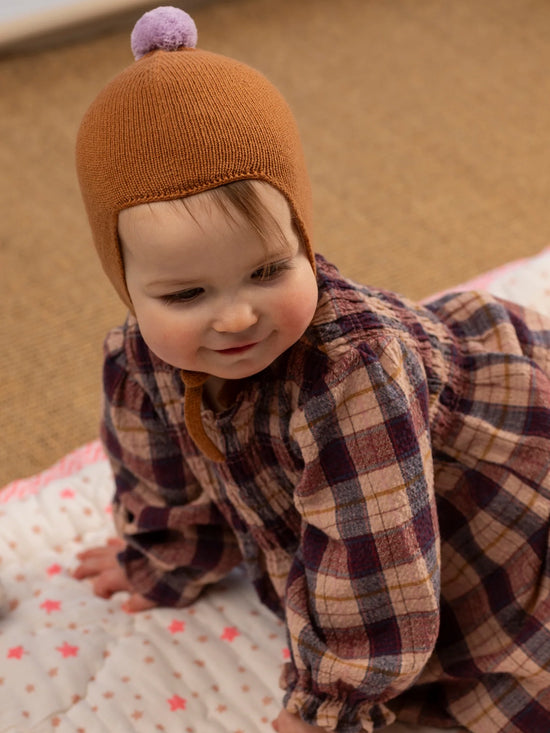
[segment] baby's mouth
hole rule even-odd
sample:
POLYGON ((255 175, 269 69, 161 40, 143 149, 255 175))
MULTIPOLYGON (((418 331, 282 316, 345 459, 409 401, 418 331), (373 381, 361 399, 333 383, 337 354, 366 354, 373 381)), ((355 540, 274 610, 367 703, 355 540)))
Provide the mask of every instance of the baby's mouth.
POLYGON ((243 353, 248 350, 255 346, 259 342, 254 342, 246 344, 239 346, 216 350, 215 349, 216 353, 223 354, 236 354, 243 353))

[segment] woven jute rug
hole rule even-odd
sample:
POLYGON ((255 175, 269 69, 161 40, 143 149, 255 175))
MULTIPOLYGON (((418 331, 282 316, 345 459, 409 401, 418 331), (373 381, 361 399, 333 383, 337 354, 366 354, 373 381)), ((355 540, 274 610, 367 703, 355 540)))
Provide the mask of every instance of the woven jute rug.
MULTIPOLYGON (((294 109, 303 136, 315 197, 317 249, 356 279, 419 298, 515 258, 533 254, 548 244, 550 176, 550 5, 544 0, 456 0, 235 0, 219 1, 193 6, 201 46, 236 57, 259 68, 280 87, 294 109)), ((131 61, 129 34, 137 15, 102 32, 4 56, 0 61, 0 407, 1 413, 0 484, 39 471, 76 446, 95 438, 100 414, 102 342, 106 329, 124 319, 124 313, 95 259, 74 173, 73 150, 79 118, 102 85, 131 61)))

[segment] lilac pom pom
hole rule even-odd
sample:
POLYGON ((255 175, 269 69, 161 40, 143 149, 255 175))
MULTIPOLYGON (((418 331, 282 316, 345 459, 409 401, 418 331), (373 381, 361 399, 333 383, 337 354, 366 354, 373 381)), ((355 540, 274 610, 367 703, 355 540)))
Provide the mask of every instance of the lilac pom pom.
POLYGON ((169 6, 161 6, 146 13, 138 20, 131 34, 131 46, 135 60, 139 59, 151 51, 159 49, 169 51, 174 51, 181 47, 195 48, 197 41, 197 30, 193 19, 183 10, 169 6))

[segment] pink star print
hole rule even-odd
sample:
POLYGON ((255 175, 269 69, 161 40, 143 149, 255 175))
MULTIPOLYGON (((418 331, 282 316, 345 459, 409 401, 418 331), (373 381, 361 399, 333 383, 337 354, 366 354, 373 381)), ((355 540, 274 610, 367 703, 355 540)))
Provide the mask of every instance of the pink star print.
POLYGON ((76 657, 78 655, 79 647, 70 645, 65 641, 62 646, 56 648, 61 654, 63 658, 71 657, 72 656, 76 657))
POLYGON ((171 698, 167 700, 170 706, 170 710, 173 711, 180 710, 178 709, 185 710, 186 708, 186 699, 181 698, 179 695, 174 694, 171 698))
POLYGON ((232 642, 236 637, 240 635, 240 632, 234 627, 225 627, 223 632, 220 638, 227 641, 232 642))
POLYGON ((287 647, 283 648, 282 653, 284 659, 290 659, 290 651, 287 647))
POLYGON ((46 571, 49 576, 53 576, 60 573, 62 571, 62 567, 58 564, 55 563, 48 567, 46 571))
POLYGON ((57 601, 46 599, 40 606, 40 608, 46 611, 48 615, 52 612, 61 610, 61 601, 57 601))
POLYGON ((170 633, 175 634, 179 632, 183 632, 185 629, 185 622, 183 621, 174 619, 168 629, 170 633))
POLYGON ((60 496, 63 498, 74 498, 75 494, 74 490, 70 489, 65 489, 60 492, 60 496))
POLYGON ((13 647, 8 650, 7 658, 17 659, 21 659, 24 653, 26 653, 24 648, 21 646, 15 646, 17 647, 13 647))

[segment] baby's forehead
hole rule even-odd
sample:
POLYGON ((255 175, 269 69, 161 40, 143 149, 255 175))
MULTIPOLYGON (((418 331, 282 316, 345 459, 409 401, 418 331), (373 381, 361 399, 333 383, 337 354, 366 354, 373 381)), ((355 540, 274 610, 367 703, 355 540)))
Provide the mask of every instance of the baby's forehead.
POLYGON ((201 258, 206 251, 218 251, 219 245, 230 248, 236 258, 249 252, 249 266, 259 267, 269 262, 274 262, 294 257, 300 250, 301 241, 285 201, 281 218, 273 216, 270 209, 253 206, 248 210, 230 200, 228 205, 221 196, 197 196, 137 205, 120 212, 118 225, 121 256, 125 270, 130 258, 153 263, 160 257, 168 262, 184 253, 189 257, 201 258))
POLYGON ((257 235, 270 256, 283 255, 293 248, 297 233, 293 225, 290 207, 282 193, 263 181, 245 180, 235 182, 186 197, 135 205, 119 213, 119 233, 123 247, 132 235, 159 227, 175 225, 180 218, 184 228, 208 234, 215 232, 222 235, 229 228, 233 230, 246 229, 257 235))

